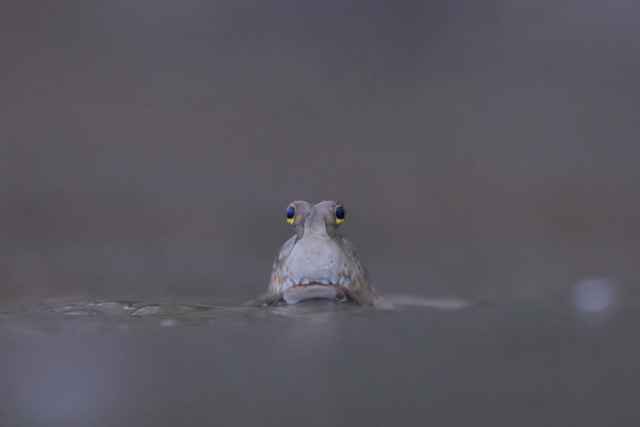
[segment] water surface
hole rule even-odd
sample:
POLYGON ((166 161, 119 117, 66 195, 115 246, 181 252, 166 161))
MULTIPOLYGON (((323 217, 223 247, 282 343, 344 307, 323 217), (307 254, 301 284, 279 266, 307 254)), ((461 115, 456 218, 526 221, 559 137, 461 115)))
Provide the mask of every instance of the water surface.
POLYGON ((218 425, 381 425, 390 424, 562 426, 636 425, 640 418, 636 404, 640 349, 634 340, 638 314, 628 307, 605 313, 584 313, 563 304, 476 305, 456 306, 429 299, 389 296, 393 303, 379 309, 320 302, 269 308, 244 307, 239 305, 213 306, 172 303, 57 301, 39 305, 5 307, 0 316, 0 365, 6 368, 4 386, 0 388, 0 418, 3 426, 218 425))

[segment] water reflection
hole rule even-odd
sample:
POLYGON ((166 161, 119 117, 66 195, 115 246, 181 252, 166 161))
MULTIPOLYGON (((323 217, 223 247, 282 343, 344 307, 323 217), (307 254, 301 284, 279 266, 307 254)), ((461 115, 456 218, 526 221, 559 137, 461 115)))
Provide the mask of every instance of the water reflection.
POLYGON ((605 278, 589 278, 578 281, 573 288, 573 299, 576 309, 581 312, 588 313, 601 313, 613 308, 616 302, 616 286, 612 279, 605 278))

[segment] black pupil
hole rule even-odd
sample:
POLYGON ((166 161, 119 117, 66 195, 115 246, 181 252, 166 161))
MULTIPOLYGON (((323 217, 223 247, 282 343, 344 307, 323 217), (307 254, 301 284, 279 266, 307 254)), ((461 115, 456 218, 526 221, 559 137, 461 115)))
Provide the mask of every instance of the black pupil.
POLYGON ((287 218, 291 219, 292 218, 295 216, 295 211, 294 207, 290 206, 291 207, 288 207, 286 214, 287 218))
POLYGON ((343 220, 345 217, 345 211, 343 207, 342 206, 338 206, 336 209, 335 214, 337 219, 339 219, 343 220))

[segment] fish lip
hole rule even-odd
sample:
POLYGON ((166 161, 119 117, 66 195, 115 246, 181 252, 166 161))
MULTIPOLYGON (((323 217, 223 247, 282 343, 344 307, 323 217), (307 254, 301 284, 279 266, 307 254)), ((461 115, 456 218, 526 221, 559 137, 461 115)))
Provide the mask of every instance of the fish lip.
POLYGON ((312 282, 301 283, 303 282, 295 282, 288 288, 301 287, 316 286, 337 287, 339 288, 344 286, 342 286, 336 283, 328 282, 330 283, 322 282, 310 281, 312 282))
POLYGON ((308 281, 303 282, 305 283, 299 282, 292 282, 287 286, 283 287, 283 291, 296 288, 303 288, 315 286, 328 287, 337 288, 342 294, 349 295, 349 288, 347 285, 336 283, 330 282, 308 281))
POLYGON ((336 288, 336 293, 335 300, 339 302, 354 301, 352 293, 347 286, 336 283, 331 282, 327 283, 319 282, 309 282, 305 283, 295 283, 282 290, 284 292, 294 289, 300 289, 313 287, 317 287, 336 288))

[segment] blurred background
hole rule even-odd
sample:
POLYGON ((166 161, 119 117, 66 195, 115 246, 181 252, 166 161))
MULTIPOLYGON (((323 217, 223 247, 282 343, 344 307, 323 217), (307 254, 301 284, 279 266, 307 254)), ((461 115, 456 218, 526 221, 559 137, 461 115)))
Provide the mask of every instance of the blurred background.
POLYGON ((265 290, 274 254, 291 232, 282 219, 289 200, 340 199, 350 216, 343 230, 355 242, 379 291, 498 300, 571 298, 572 286, 583 280, 604 280, 631 302, 640 272, 636 258, 640 249, 639 146, 640 71, 638 5, 631 1, 404 1, 298 1, 109 1, 9 2, 0 18, 2 62, 0 85, 0 232, 0 301, 34 301, 55 296, 166 298, 190 297, 241 302, 265 290))
POLYGON ((638 197, 640 140, 640 3, 629 0, 454 1, 349 1, 141 0, 24 2, 3 2, 0 25, 0 426, 165 426, 210 424, 299 426, 408 424, 515 426, 638 426, 637 386, 640 381, 637 329, 640 300, 640 201, 638 197), (349 215, 343 231, 356 245, 376 287, 397 309, 377 310, 333 304, 254 309, 237 306, 265 291, 273 258, 292 231, 284 221, 285 206, 294 199, 343 201, 349 215), (124 304, 88 305, 84 312, 56 301, 117 299, 167 304, 169 311, 143 318, 129 315, 124 304), (434 301, 451 297, 478 304, 464 310, 438 310, 434 301), (208 312, 180 313, 182 303, 217 306, 208 312))

